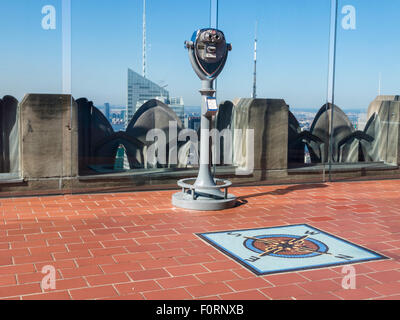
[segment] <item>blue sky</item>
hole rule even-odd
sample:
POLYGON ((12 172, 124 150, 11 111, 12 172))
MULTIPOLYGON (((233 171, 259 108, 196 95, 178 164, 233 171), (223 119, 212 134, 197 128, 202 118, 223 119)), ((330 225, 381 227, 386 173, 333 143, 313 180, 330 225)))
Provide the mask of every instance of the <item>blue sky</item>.
MULTIPOLYGON (((318 108, 326 102, 329 32, 330 0, 220 0, 219 26, 233 46, 225 68, 218 81, 218 100, 249 97, 252 89, 253 45, 255 21, 259 20, 258 71, 258 96, 262 98, 284 98, 293 109, 304 108, 318 108)), ((141 73, 142 29, 142 0, 72 0, 72 92, 75 98, 86 97, 99 105, 109 102, 118 105, 126 105, 126 77, 128 67, 141 73)), ((336 103, 344 109, 356 108, 365 109, 378 93, 378 75, 382 73, 382 94, 400 94, 400 64, 399 60, 400 44, 397 40, 400 27, 400 0, 340 0, 338 13, 344 5, 354 5, 357 13, 357 30, 344 30, 339 26, 343 15, 339 14, 336 103)), ((0 96, 11 94, 21 99, 25 93, 60 93, 62 88, 62 67, 61 0, 1 0, 0 5, 2 16, 0 23, 0 96), (51 4, 57 9, 57 30, 45 30, 41 29, 42 7, 51 4)), ((190 38, 194 30, 209 26, 209 0, 190 1, 186 0, 147 0, 148 77, 158 83, 168 84, 168 89, 173 96, 183 96, 187 105, 198 105, 200 81, 192 70, 182 42, 190 38)))

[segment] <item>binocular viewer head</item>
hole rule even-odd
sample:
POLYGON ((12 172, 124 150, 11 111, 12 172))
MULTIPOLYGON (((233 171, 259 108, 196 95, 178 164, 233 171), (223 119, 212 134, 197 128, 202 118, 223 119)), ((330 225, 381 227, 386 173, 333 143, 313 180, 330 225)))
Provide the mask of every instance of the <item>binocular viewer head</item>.
POLYGON ((221 31, 215 30, 205 30, 205 32, 201 32, 200 35, 200 41, 206 43, 218 43, 224 41, 224 36, 221 31))
POLYGON ((200 29, 193 34, 191 41, 186 41, 185 45, 188 50, 191 63, 197 75, 203 80, 214 80, 221 72, 227 60, 228 52, 232 49, 231 45, 226 43, 225 35, 222 31, 210 28, 208 29, 200 29))

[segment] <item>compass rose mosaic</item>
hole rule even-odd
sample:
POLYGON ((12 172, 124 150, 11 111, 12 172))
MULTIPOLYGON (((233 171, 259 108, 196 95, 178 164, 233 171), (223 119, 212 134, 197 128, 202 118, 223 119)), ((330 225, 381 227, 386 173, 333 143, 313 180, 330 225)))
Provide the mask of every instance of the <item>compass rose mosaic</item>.
POLYGON ((365 262, 374 260, 389 259, 384 256, 305 224, 288 226, 257 229, 202 233, 197 235, 215 247, 258 275, 262 275, 302 270, 328 267, 365 262))

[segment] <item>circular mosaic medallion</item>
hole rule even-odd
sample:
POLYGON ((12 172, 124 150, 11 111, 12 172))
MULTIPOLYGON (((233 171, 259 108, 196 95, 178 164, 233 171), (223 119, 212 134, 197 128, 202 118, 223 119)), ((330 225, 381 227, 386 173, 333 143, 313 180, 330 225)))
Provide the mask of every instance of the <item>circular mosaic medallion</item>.
POLYGON ((320 241, 310 238, 307 236, 303 237, 294 235, 262 235, 249 238, 244 242, 244 246, 248 249, 257 253, 261 256, 270 256, 284 258, 311 258, 323 254, 327 254, 329 247, 320 241))

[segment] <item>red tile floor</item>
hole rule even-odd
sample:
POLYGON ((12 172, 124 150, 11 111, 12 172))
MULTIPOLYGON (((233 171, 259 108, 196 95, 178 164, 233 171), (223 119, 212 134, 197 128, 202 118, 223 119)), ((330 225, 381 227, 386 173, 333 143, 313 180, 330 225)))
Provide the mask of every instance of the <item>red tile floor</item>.
POLYGON ((236 208, 220 212, 191 212, 173 208, 170 204, 171 191, 134 193, 79 195, 0 199, 0 298, 5 299, 385 299, 400 299, 400 181, 363 182, 311 185, 232 188, 232 192, 248 202, 236 208), (294 224, 306 223, 390 257, 390 260, 363 263, 355 266, 357 274, 356 290, 344 290, 341 285, 343 276, 341 267, 258 277, 197 237, 194 233, 234 229, 256 228, 294 224), (56 267, 56 290, 42 290, 41 283, 44 276, 41 271, 46 264, 56 267))

